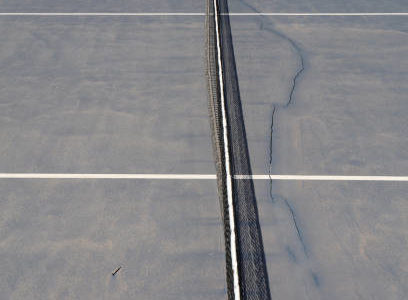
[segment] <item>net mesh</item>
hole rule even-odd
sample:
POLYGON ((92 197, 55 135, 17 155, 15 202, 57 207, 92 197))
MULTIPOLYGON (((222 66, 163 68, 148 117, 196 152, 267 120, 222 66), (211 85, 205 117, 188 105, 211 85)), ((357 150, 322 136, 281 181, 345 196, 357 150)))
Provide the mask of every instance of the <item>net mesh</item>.
MULTIPOLYGON (((222 118, 221 112, 220 93, 223 92, 226 103, 231 173, 239 175, 244 174, 252 175, 239 89, 238 80, 233 47, 227 0, 218 0, 218 6, 219 12, 214 12, 213 0, 207 0, 207 9, 206 25, 207 37, 207 68, 209 99, 209 109, 212 132, 214 154, 217 172, 219 196, 224 226, 228 299, 234 299, 233 290, 233 278, 231 262, 230 233, 225 169, 222 118), (224 91, 220 91, 218 72, 215 20, 214 13, 218 14, 219 23, 224 91)), ((240 288, 240 295, 242 299, 270 299, 270 293, 261 230, 259 223, 258 212, 253 182, 251 179, 239 180, 233 180, 233 198, 237 244, 238 268, 240 288)))
POLYGON ((206 53, 206 64, 207 68, 208 92, 210 122, 213 142, 213 153, 216 166, 217 176, 217 183, 219 195, 221 212, 224 226, 224 238, 226 258, 226 267, 227 289, 228 299, 234 299, 233 286, 233 277, 231 253, 230 240, 230 232, 226 183, 225 162, 223 159, 224 155, 224 148, 222 126, 222 121, 220 97, 220 90, 218 74, 216 35, 214 12, 214 6, 212 0, 207 0, 206 32, 207 34, 206 53))

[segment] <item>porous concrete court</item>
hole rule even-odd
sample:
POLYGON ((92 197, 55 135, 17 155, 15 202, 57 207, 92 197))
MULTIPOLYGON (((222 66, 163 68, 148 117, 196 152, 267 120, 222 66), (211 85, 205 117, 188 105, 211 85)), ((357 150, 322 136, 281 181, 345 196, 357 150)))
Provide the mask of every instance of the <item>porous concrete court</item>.
MULTIPOLYGON (((0 15, 0 173, 155 174, 215 174, 208 117, 205 69, 205 19, 204 15, 106 16, 24 16, 0 15)), ((0 183, 0 299, 226 299, 223 233, 215 180, 171 179, 3 179, 0 183), (111 273, 120 265, 121 269, 114 278, 111 273)), ((407 114, 408 16, 241 16, 230 16, 253 174, 408 176, 407 114), (293 83, 302 59, 304 68, 293 83), (271 119, 274 104, 273 128, 271 144, 271 119)), ((407 217, 408 213, 407 182, 272 181, 254 180, 273 299, 403 299, 408 293, 407 217)), ((60 1, 0 1, 0 13, 69 13, 74 12, 205 13, 205 1, 60 1)), ((229 1, 231 13, 327 13, 408 12, 408 5, 400 1, 356 1, 349 3, 334 1, 264 1, 229 1)))

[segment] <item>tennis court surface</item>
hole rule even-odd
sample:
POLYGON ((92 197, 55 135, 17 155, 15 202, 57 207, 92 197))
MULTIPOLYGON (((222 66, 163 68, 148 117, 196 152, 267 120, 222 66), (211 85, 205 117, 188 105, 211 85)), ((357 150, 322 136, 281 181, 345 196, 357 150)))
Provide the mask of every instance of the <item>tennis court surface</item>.
MULTIPOLYGON (((219 199, 208 107, 206 68, 206 1, 44 1, 0 0, 0 229, 0 299, 227 299, 227 290, 224 231, 219 199), (126 178, 125 174, 149 174, 147 179, 126 178), (25 179, 10 178, 15 174, 26 174, 25 179), (62 179, 54 174, 76 177, 62 179), (117 179, 108 178, 110 174, 119 174, 117 179), (88 178, 97 173, 101 178, 88 178)), ((408 60, 408 5, 402 1, 355 1, 346 4, 335 1, 249 1, 228 1, 233 43, 248 150, 252 173, 235 175, 265 175, 253 181, 268 275, 267 279, 272 299, 405 299, 408 292, 408 183, 397 181, 372 181, 369 176, 408 176, 407 102, 408 60), (365 181, 279 180, 269 179, 269 175, 368 176, 365 181)), ((241 299, 260 299, 250 295, 241 299)))

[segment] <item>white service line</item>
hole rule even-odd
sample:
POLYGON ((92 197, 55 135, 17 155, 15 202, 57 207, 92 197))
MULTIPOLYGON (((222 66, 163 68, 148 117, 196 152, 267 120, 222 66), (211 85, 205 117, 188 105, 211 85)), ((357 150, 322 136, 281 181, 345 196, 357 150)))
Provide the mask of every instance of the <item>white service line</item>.
POLYGON ((38 13, 11 12, 7 13, 0 13, 0 16, 86 16, 143 16, 205 16, 205 13, 200 13, 178 12, 150 12, 132 13, 116 12, 118 13, 110 12, 48 12, 38 13))
MULTIPOLYGON (((213 180, 217 179, 216 174, 132 174, 92 173, 0 173, 0 179, 168 179, 173 180, 213 180)), ((408 176, 355 176, 333 175, 234 175, 233 178, 239 180, 245 179, 262 180, 269 180, 302 181, 375 181, 398 182, 408 182, 408 176)))
POLYGON ((404 182, 408 181, 408 176, 354 176, 332 175, 235 175, 233 179, 242 179, 265 180, 278 180, 301 181, 385 181, 404 182))
MULTIPOLYGON (((86 17, 99 16, 105 17, 114 16, 204 16, 207 14, 198 12, 197 13, 191 12, 142 12, 138 13, 114 12, 36 12, 2 12, 0 16, 76 16, 80 17, 82 16, 86 17)), ((366 13, 362 12, 356 13, 284 13, 286 12, 278 13, 252 13, 248 12, 240 13, 235 13, 222 13, 219 15, 242 16, 311 16, 408 16, 408 12, 386 12, 366 13)))
POLYGON ((184 180, 188 179, 201 180, 212 180, 216 179, 216 175, 208 174, 100 174, 94 173, 96 174, 87 173, 89 174, 69 173, 0 173, 0 179, 169 179, 184 180))
POLYGON ((226 112, 226 105, 224 97, 223 68, 221 53, 221 40, 218 16, 219 14, 217 0, 214 0, 214 12, 216 36, 216 42, 217 46, 219 79, 220 88, 221 108, 222 114, 223 134, 224 154, 226 177, 228 210, 230 233, 231 260, 233 277, 234 295, 234 300, 240 300, 239 276, 238 272, 237 249, 236 245, 235 222, 233 203, 232 178, 230 163, 229 151, 228 128, 226 112))
POLYGON ((259 12, 261 13, 229 13, 230 16, 408 16, 408 12, 400 12, 396 13, 394 12, 386 13, 382 12, 372 13, 362 13, 364 12, 356 13, 283 13, 265 13, 259 12))
MULTIPOLYGON (((217 179, 216 174, 132 174, 92 173, 0 173, 0 179, 147 179, 192 180, 213 180, 217 179)), ((397 182, 408 182, 408 176, 356 176, 334 175, 234 175, 233 178, 239 180, 245 179, 262 180, 268 180, 301 181, 374 181, 397 182)))

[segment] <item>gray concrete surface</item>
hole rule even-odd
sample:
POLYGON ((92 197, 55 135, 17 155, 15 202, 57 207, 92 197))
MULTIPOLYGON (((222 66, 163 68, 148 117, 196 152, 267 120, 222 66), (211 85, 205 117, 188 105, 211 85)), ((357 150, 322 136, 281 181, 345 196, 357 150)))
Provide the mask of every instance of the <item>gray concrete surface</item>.
MULTIPOLYGON (((57 172, 214 173, 211 149, 204 72, 204 17, 138 18, 31 18, 1 17, 0 22, 0 127, 0 172, 57 172)), ((0 289, 5 299, 225 299, 224 255, 215 182, 160 181, 0 180, 0 289), (113 279, 111 273, 119 264, 124 267, 113 279)), ((264 174, 271 169, 274 174, 397 175, 407 175, 406 113, 408 29, 405 17, 299 18, 232 17, 231 22, 253 173, 264 174), (296 83, 292 104, 285 108, 293 77, 299 66, 299 54, 303 56, 305 69, 296 83), (272 166, 270 160, 271 113, 274 102, 278 107, 274 120, 272 166), (295 51, 288 38, 301 50, 295 51)), ((269 181, 256 181, 256 189, 272 294, 275 299, 403 299, 408 292, 407 221, 406 184, 273 182, 271 199, 269 181)), ((1 1, 0 12, 116 12, 204 12, 205 1, 94 2, 60 1, 1 1)), ((262 12, 408 12, 404 1, 252 1, 251 6, 262 12)), ((254 12, 249 6, 235 0, 229 2, 231 12, 254 12)))
POLYGON ((408 79, 406 52, 408 48, 408 29, 405 17, 347 18, 328 17, 290 18, 232 17, 232 26, 239 78, 253 172, 263 174, 269 171, 270 152, 271 120, 273 105, 278 107, 274 116, 272 173, 278 174, 394 175, 406 175, 408 168, 408 154, 406 113, 408 108, 406 83, 408 79), (295 74, 299 68, 300 53, 304 62, 304 70, 297 79, 291 104, 285 107, 295 74), (287 38, 295 42, 300 51, 295 51, 287 38))
POLYGON ((153 0, 146 1, 138 0, 103 0, 105 1, 89 0, 84 1, 78 0, 59 0, 55 1, 49 0, 39 0, 35 1, 25 0, 0 0, 0 12, 205 12, 205 8, 206 2, 198 0, 165 0, 167 1, 153 0))
MULTIPOLYGON (((232 29, 252 167, 255 174, 264 174, 270 171, 274 174, 373 175, 408 175, 408 154, 406 113, 408 109, 406 98, 408 33, 406 18, 395 17, 363 18, 299 18, 231 17, 232 29), (300 68, 300 55, 303 59, 304 70, 297 79, 291 102, 287 107, 294 77, 300 68), (270 148, 271 136, 271 120, 273 105, 278 108, 274 116, 272 153, 270 148)), ((284 182, 274 181, 271 188, 269 181, 256 181, 255 186, 273 299, 405 299, 408 292, 408 257, 405 250, 408 245, 407 219, 408 215, 407 185, 394 183, 284 182)))
POLYGON ((294 13, 303 12, 345 12, 349 13, 356 12, 408 12, 408 5, 406 1, 402 0, 392 0, 388 1, 376 0, 365 0, 347 1, 329 0, 325 1, 319 0, 276 0, 272 1, 268 0, 230 0, 229 2, 231 12, 252 12, 252 9, 246 4, 248 4, 263 12, 270 12, 274 13, 279 12, 290 12, 294 13))
POLYGON ((273 182, 274 200, 269 198, 269 184, 266 180, 255 182, 270 283, 273 299, 379 299, 405 300, 408 293, 408 255, 406 250, 408 245, 408 205, 406 197, 408 185, 399 183, 381 183, 297 182, 273 182))
POLYGON ((0 299, 226 299, 223 234, 215 181, 182 181, 70 180, 0 180, 0 299), (119 265, 123 267, 114 278, 111 274, 119 265))
MULTIPOLYGON (((171 0, 163 1, 155 0, 147 1, 135 0, 137 1, 123 0, 118 1, 112 0, 100 1, 92 0, 84 1, 74 0, 62 1, 40 0, 36 1, 22 0, 0 0, 0 12, 205 12, 206 1, 194 0, 183 1, 171 0)), ((279 0, 275 1, 263 0, 229 0, 230 12, 253 12, 246 4, 248 4, 263 12, 399 12, 403 11, 407 12, 407 3, 402 0, 391 0, 387 1, 375 0, 341 1, 331 0, 327 1, 317 0, 308 0, 304 1, 294 0, 279 0)))
MULTIPOLYGON (((147 173, 214 173, 207 105, 207 94, 204 67, 204 17, 139 18, 1 17, 0 22, 2 45, 0 49, 0 172, 147 173)), ((37 180, 0 180, 0 281, 1 299, 226 299, 223 232, 215 181, 37 180), (119 265, 123 266, 115 278, 111 274, 119 265)))
POLYGON ((159 173, 214 173, 207 105, 207 94, 204 66, 204 17, 173 17, 87 18, 65 17, 46 18, 30 17, 1 17, 0 22, 2 45, 0 52, 0 127, 0 172, 80 172, 159 173))

